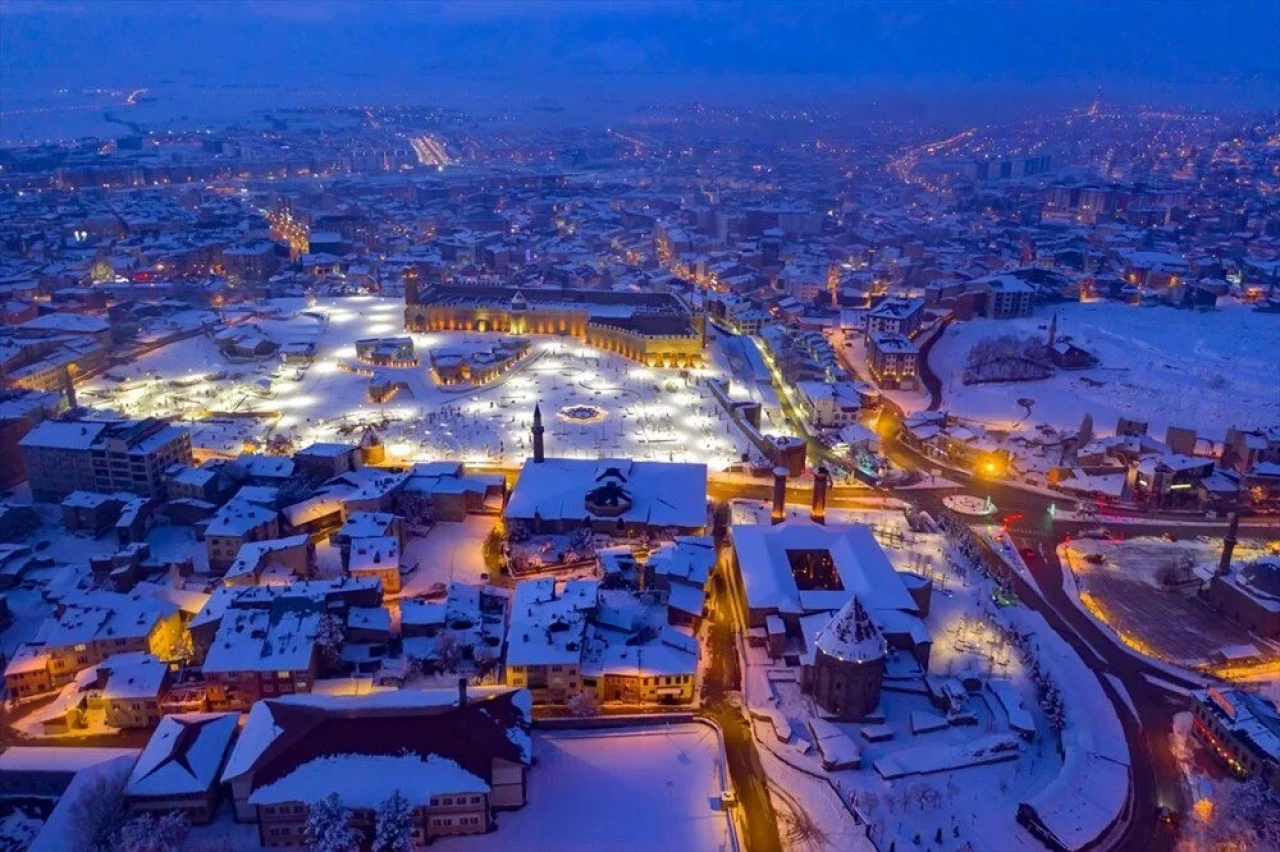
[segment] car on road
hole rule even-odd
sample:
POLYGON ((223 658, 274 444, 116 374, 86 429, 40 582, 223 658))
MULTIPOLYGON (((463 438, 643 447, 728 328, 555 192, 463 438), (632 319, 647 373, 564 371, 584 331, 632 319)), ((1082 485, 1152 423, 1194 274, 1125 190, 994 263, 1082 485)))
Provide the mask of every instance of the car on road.
POLYGON ((1107 557, 1101 553, 1092 553, 1086 555, 1084 558, 1085 562, 1094 565, 1103 565, 1107 563, 1107 557))
POLYGON ((1113 537, 1111 531, 1105 527, 1099 526, 1100 527, 1091 528, 1081 531, 1078 535, 1079 538, 1110 540, 1113 537))
POLYGON ((723 808, 727 808, 735 806, 738 802, 738 799, 734 790, 730 789, 724 789, 720 796, 720 801, 723 808))
POLYGON ((1039 554, 1032 548, 1023 548, 1019 550, 1019 554, 1025 562, 1030 562, 1039 558, 1039 554))

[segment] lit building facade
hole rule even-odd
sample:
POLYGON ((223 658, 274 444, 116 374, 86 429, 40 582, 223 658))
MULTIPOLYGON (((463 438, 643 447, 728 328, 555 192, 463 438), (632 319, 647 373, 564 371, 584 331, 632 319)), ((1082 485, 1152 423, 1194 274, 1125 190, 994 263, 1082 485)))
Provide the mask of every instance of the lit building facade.
POLYGON ((411 331, 468 331, 565 336, 650 366, 680 368, 700 366, 705 344, 703 316, 693 314, 679 298, 669 293, 629 293, 606 291, 547 289, 522 290, 508 287, 463 287, 437 284, 424 289, 406 288, 405 327, 411 331))

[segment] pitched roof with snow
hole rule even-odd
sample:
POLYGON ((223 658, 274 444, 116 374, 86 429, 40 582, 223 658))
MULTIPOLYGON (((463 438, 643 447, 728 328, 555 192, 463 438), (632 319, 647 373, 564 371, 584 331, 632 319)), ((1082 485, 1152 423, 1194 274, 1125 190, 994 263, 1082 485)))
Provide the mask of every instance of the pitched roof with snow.
MULTIPOLYGON (((469 691, 466 705, 460 707, 456 690, 401 690, 355 697, 296 695, 255 703, 224 772, 223 783, 251 775, 250 801, 310 801, 338 791, 345 802, 359 801, 362 786, 379 784, 383 776, 405 785, 419 773, 428 776, 414 782, 414 791, 466 792, 446 785, 466 782, 472 790, 491 783, 495 758, 526 766, 532 763, 532 742, 530 737, 531 697, 527 691, 503 688, 476 688, 469 691), (394 758, 408 758, 401 765, 394 758)), ((379 802, 391 790, 377 790, 379 802)))
POLYGON ((163 797, 205 793, 215 784, 236 732, 239 713, 191 713, 167 715, 161 720, 129 777, 125 791, 129 797, 163 797))

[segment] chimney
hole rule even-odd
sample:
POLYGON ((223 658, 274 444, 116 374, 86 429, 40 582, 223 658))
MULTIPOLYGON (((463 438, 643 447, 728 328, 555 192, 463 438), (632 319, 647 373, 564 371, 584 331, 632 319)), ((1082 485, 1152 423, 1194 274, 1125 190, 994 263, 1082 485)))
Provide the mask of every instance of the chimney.
POLYGON ((810 518, 815 522, 821 524, 825 523, 825 511, 829 481, 829 472, 824 466, 820 466, 815 471, 810 518))
POLYGON ((458 707, 464 707, 467 705, 468 697, 468 681, 466 677, 458 677, 458 707))
POLYGON ((774 524, 780 523, 785 517, 786 480, 789 472, 786 467, 778 466, 773 469, 774 478, 772 498, 772 510, 771 517, 774 524))
POLYGON ((544 429, 539 405, 535 405, 535 409, 533 417, 532 433, 533 443, 533 459, 534 463, 543 463, 545 459, 544 448, 544 429))
POLYGON ((1227 533, 1224 539, 1222 552, 1217 574, 1224 577, 1229 571, 1235 546, 1238 541, 1238 531, 1240 520, 1240 512, 1237 510, 1232 513, 1227 533))

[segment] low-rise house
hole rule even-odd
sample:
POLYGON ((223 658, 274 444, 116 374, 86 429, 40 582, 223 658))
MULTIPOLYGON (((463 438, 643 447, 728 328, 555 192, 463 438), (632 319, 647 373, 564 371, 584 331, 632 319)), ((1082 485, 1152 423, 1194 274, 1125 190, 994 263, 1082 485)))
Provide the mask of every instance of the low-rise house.
POLYGON ((188 465, 176 465, 165 472, 166 493, 169 499, 190 499, 219 504, 232 486, 232 480, 220 469, 213 467, 195 467, 188 465))
POLYGON ((151 727, 161 719, 160 705, 170 683, 170 671, 166 663, 149 654, 134 653, 113 655, 97 666, 97 679, 106 725, 123 729, 151 727))
POLYGON ((197 663, 202 662, 210 650, 224 620, 239 610, 255 610, 268 611, 279 606, 299 610, 313 609, 343 617, 349 607, 376 607, 381 605, 382 595, 380 584, 375 580, 360 580, 344 577, 339 579, 317 580, 297 580, 285 585, 241 586, 221 586, 216 588, 189 622, 192 649, 197 663))
POLYGON ((162 813, 181 812, 194 824, 206 824, 212 820, 220 797, 220 777, 237 733, 239 713, 188 713, 169 715, 161 719, 133 769, 124 788, 125 800, 130 811, 162 813))
POLYGON ((239 499, 234 499, 219 510, 209 522, 204 532, 210 569, 215 573, 224 572, 234 562, 242 547, 248 543, 278 538, 280 534, 279 512, 239 499))
POLYGON ((380 581, 385 594, 398 594, 401 588, 400 544, 397 538, 390 536, 356 539, 352 542, 347 562, 349 575, 355 578, 372 578, 380 581))
POLYGON ((462 522, 468 514, 499 514, 506 501, 506 480, 502 474, 480 474, 467 471, 462 462, 439 461, 414 464, 403 487, 402 499, 419 498, 428 501, 427 511, 433 521, 462 522))
POLYGON ((125 501, 112 494, 105 494, 89 491, 76 490, 70 493, 60 502, 65 530, 74 535, 86 535, 92 538, 100 537, 115 525, 125 501))
POLYGON ((391 513, 357 512, 349 516, 346 521, 330 541, 339 548, 344 569, 348 567, 351 547, 354 540, 359 539, 383 537, 393 537, 402 550, 406 541, 405 518, 391 513))
POLYGON ((222 578, 227 586, 245 586, 288 583, 297 578, 308 579, 315 571, 315 545, 307 535, 298 535, 248 543, 243 546, 222 578))
POLYGON ((516 588, 511 604, 505 671, 507 685, 529 690, 536 702, 563 703, 583 689, 580 671, 589 611, 597 606, 598 582, 590 580, 569 580, 558 594, 554 576, 520 582, 516 588))
POLYGON ((302 474, 320 479, 329 479, 360 467, 361 458, 359 446, 337 443, 315 443, 297 452, 293 456, 294 463, 302 474))
POLYGON ((6 668, 6 684, 14 696, 35 694, 41 685, 60 686, 72 680, 78 672, 101 663, 112 655, 128 652, 145 652, 167 660, 184 644, 184 629, 177 605, 138 593, 124 594, 105 591, 76 591, 63 598, 60 612, 42 623, 33 640, 21 646, 6 668), (48 675, 39 674, 42 665, 48 675))
POLYGON ((405 657, 418 663, 428 672, 447 669, 454 671, 474 670, 478 675, 486 674, 500 659, 505 638, 510 591, 499 587, 450 583, 443 601, 400 600, 401 629, 405 657))
POLYGON ((316 675, 318 662, 317 639, 323 610, 310 601, 279 599, 266 609, 233 609, 225 614, 205 655, 202 667, 210 707, 215 710, 244 710, 260 699, 310 691, 316 675))
POLYGON ((862 406, 863 395, 856 384, 848 381, 834 382, 800 381, 796 383, 798 399, 810 421, 819 428, 836 428, 856 421, 862 406))

